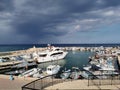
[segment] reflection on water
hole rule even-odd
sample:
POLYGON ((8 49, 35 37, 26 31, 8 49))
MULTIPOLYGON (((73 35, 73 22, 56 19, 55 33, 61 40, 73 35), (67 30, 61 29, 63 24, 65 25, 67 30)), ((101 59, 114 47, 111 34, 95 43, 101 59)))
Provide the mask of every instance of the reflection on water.
POLYGON ((70 51, 66 57, 66 62, 64 66, 64 69, 66 66, 67 69, 71 69, 73 67, 80 67, 78 68, 82 69, 84 65, 87 65, 89 60, 88 57, 93 55, 94 53, 87 51, 73 51, 75 52, 70 51))
POLYGON ((64 68, 68 69, 71 69, 73 67, 80 67, 78 68, 82 69, 84 65, 87 65, 89 60, 88 57, 93 55, 93 53, 92 52, 84 51, 73 51, 75 52, 69 51, 68 54, 65 59, 56 61, 43 63, 38 65, 38 67, 43 68, 45 69, 48 65, 53 64, 60 64, 58 65, 62 66, 63 70, 64 68))

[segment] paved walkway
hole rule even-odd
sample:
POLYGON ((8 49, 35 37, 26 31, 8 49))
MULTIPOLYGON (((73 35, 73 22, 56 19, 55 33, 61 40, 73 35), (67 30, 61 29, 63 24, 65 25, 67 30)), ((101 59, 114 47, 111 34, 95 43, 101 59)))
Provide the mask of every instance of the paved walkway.
POLYGON ((120 90, 120 85, 110 85, 96 86, 88 86, 88 81, 86 80, 74 80, 76 81, 71 81, 58 84, 45 88, 48 90, 76 90, 83 89, 81 90, 88 89, 92 89, 90 90, 97 89, 107 89, 116 90, 120 90))
POLYGON ((21 90, 21 87, 26 84, 36 79, 27 78, 23 78, 19 77, 20 78, 15 77, 15 80, 11 80, 13 81, 9 80, 9 76, 1 75, 0 76, 0 90, 21 90))
MULTIPOLYGON (((97 89, 107 89, 116 90, 120 90, 120 85, 110 85, 96 86, 88 86, 88 81, 86 80, 73 80, 75 81, 70 81, 57 84, 46 88, 46 90, 73 90, 77 89, 75 90, 83 89, 81 90, 86 89, 92 89, 90 90, 97 89)), ((29 78, 15 77, 15 80, 9 80, 9 76, 7 75, 0 75, 0 90, 21 90, 21 87, 26 84, 32 81, 38 79, 36 78, 37 79, 33 78, 29 78)), ((39 82, 38 85, 40 84, 39 82)))

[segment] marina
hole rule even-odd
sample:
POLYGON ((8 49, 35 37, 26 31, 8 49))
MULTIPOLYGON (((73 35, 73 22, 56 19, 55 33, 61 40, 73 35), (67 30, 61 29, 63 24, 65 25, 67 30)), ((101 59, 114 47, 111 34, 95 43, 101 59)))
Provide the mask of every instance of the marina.
POLYGON ((103 89, 112 90, 120 90, 120 0, 0 0, 0 62, 0 90, 79 90, 92 89, 99 90, 103 89))
POLYGON ((8 55, 1 55, 1 63, 0 61, 1 74, 9 75, 13 77, 17 76, 19 78, 26 78, 30 77, 31 78, 42 79, 47 77, 47 78, 51 79, 60 80, 60 83, 63 79, 64 81, 69 80, 89 80, 89 82, 101 79, 111 79, 110 76, 115 76, 111 78, 113 78, 119 75, 119 53, 120 48, 118 47, 102 47, 104 46, 96 47, 54 47, 53 49, 49 47, 51 46, 46 47, 38 48, 34 47, 26 50, 14 51, 12 51, 12 54, 8 55), (52 59, 51 59, 48 57, 46 58, 47 52, 49 55, 49 52, 52 59), (63 57, 59 59, 63 53, 63 52, 67 52, 66 53, 63 57), (50 51, 54 51, 55 54, 53 54, 53 52, 50 51), (52 56, 52 55, 54 55, 54 60, 52 56), (42 53, 45 51, 46 53, 42 53), (43 59, 44 61, 44 62, 42 61, 43 59), (56 60, 55 58, 56 56, 56 60), (41 59, 41 63, 40 61, 41 59))
MULTIPOLYGON (((35 62, 37 61, 33 58, 34 59, 31 58, 32 56, 28 58, 25 53, 25 51, 27 52, 27 55, 32 55, 30 54, 34 53, 34 49, 35 51, 38 50, 36 51, 42 50, 42 51, 47 48, 41 48, 43 49, 39 48, 41 49, 37 48, 39 49, 36 48, 36 50, 33 46, 33 49, 24 50, 24 51, 14 51, 18 53, 17 56, 15 53, 15 56, 10 56, 12 55, 8 56, 9 55, 5 56, 1 56, 1 58, 8 58, 12 60, 6 60, 6 62, 0 63, 1 65, 0 66, 2 70, 3 67, 12 69, 16 67, 18 69, 26 66, 30 67, 29 66, 37 65, 36 64, 38 65, 38 67, 42 68, 46 68, 47 66, 46 65, 52 64, 56 64, 60 62, 62 64, 63 64, 62 68, 66 67, 67 69, 67 67, 70 68, 75 67, 77 63, 74 64, 73 65, 70 65, 70 63, 72 64, 71 62, 73 62, 71 61, 75 59, 74 58, 76 59, 77 58, 76 62, 77 60, 78 62, 79 56, 79 52, 81 54, 83 53, 79 51, 78 52, 78 56, 76 53, 77 57, 73 55, 75 55, 75 53, 71 51, 69 51, 69 55, 67 56, 66 57, 66 58, 60 60, 56 60, 54 63, 52 59, 52 62, 47 62, 46 60, 46 63, 40 64, 41 63, 38 64, 35 62), (71 57, 68 56, 71 56, 72 54, 73 58, 73 59, 71 57), (70 67, 68 67, 70 66, 68 65, 72 66, 70 67), (71 60, 67 60, 70 59, 71 59, 71 60), (24 53, 24 57, 23 55, 24 53), (67 58, 69 59, 66 59, 67 58)), ((85 57, 86 61, 85 63, 83 61, 83 64, 85 64, 88 60, 88 59, 86 56, 82 59, 84 59, 85 57)), ((89 55, 89 52, 83 52, 84 53, 88 53, 89 55)), ((80 66, 82 67, 83 65, 82 66, 80 65, 78 65, 76 66, 80 66)), ((63 47, 62 50, 65 50, 63 47)), ((56 56, 57 58, 59 57, 57 56, 56 56)), ((81 64, 80 62, 79 64, 81 64)), ((59 53, 58 54, 59 56, 59 53)))

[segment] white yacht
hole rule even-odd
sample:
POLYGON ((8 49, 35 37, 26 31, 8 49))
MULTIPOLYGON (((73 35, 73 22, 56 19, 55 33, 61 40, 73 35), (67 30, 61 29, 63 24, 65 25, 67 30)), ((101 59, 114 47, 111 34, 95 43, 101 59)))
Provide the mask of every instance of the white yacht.
POLYGON ((60 70, 60 65, 50 65, 47 67, 47 71, 46 71, 48 75, 50 75, 57 74, 60 70))
POLYGON ((101 62, 97 65, 96 66, 101 68, 98 70, 102 70, 106 71, 104 70, 109 71, 115 71, 116 69, 113 63, 113 60, 115 60, 111 57, 107 57, 107 60, 101 59, 99 59, 99 62, 101 62))
POLYGON ((41 69, 37 68, 32 68, 34 69, 31 69, 27 71, 26 71, 19 76, 29 77, 39 72, 41 69))
POLYGON ((93 67, 90 65, 86 65, 88 66, 83 67, 83 69, 88 71, 93 67))
POLYGON ((65 56, 66 56, 68 52, 66 51, 64 51, 59 48, 57 48, 53 46, 50 46, 46 49, 48 50, 44 50, 46 51, 35 53, 37 52, 33 53, 34 60, 38 60, 36 61, 39 63, 51 61, 58 60, 65 58, 65 56))

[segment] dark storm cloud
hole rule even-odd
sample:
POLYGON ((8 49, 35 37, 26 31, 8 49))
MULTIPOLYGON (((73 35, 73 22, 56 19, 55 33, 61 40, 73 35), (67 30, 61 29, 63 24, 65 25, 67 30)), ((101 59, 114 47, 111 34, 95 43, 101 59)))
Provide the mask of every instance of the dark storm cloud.
POLYGON ((13 0, 0 0, 0 12, 3 11, 10 11, 14 9, 13 4, 13 0))
MULTIPOLYGON (((54 42, 59 41, 59 37, 63 36, 70 33, 70 32, 79 31, 80 28, 82 28, 82 31, 85 31, 85 29, 91 29, 92 25, 102 20, 104 16, 101 16, 101 14, 104 10, 105 13, 107 10, 107 9, 112 8, 113 10, 120 5, 120 1, 118 0, 0 0, 0 13, 4 11, 7 13, 8 12, 12 12, 10 17, 10 14, 9 16, 10 22, 6 24, 10 25, 11 29, 9 30, 14 31, 13 35, 14 34, 21 36, 25 36, 28 38, 24 41, 28 41, 28 43, 37 42, 41 41, 42 42, 49 42, 50 40, 54 42), (98 13, 97 15, 96 11, 100 11, 98 13), (94 12, 95 10, 95 14, 90 12, 94 12), (79 25, 80 23, 82 26, 82 27, 79 25), (73 22, 76 21, 77 19, 77 22, 73 22), (88 27, 84 26, 87 25, 88 27), (98 10, 103 10, 101 11, 98 10)), ((110 14, 112 13, 109 13, 106 15, 110 14)), ((17 44, 17 39, 16 42, 17 44)))
POLYGON ((43 39, 47 38, 46 39, 51 37, 54 36, 60 36, 65 34, 68 32, 63 31, 59 31, 58 29, 58 32, 54 26, 55 25, 58 23, 53 16, 50 16, 50 19, 48 15, 46 16, 35 16, 37 15, 33 16, 35 15, 31 16, 30 15, 28 16, 24 16, 23 15, 24 19, 20 17, 19 20, 17 16, 17 20, 20 22, 14 23, 13 21, 14 28, 16 29, 16 33, 22 34, 28 36, 28 37, 33 39, 34 40, 39 41, 39 39, 43 39))
POLYGON ((110 6, 114 7, 115 6, 119 6, 120 5, 120 1, 118 0, 101 0, 104 2, 104 6, 108 7, 112 7, 110 6))
POLYGON ((61 30, 56 30, 56 25, 60 23, 67 22, 67 18, 69 18, 70 17, 72 13, 76 13, 88 11, 93 5, 93 3, 89 0, 88 2, 76 0, 74 1, 67 0, 63 1, 59 0, 58 1, 50 0, 42 1, 44 0, 38 0, 34 1, 32 0, 25 3, 24 4, 24 10, 18 13, 20 13, 22 17, 17 17, 17 18, 19 22, 15 22, 15 29, 17 29, 17 33, 22 34, 24 34, 30 37, 32 37, 32 39, 37 39, 41 38, 43 39, 48 36, 49 38, 50 34, 52 36, 59 36, 64 35, 69 31, 61 30), (88 7, 83 7, 86 6, 88 7), (18 23, 21 22, 23 23, 18 23), (23 13, 23 17, 22 15, 23 13), (92 4, 89 4, 90 3, 92 4))

